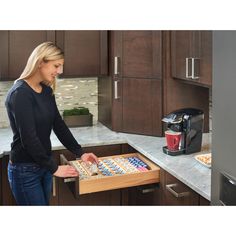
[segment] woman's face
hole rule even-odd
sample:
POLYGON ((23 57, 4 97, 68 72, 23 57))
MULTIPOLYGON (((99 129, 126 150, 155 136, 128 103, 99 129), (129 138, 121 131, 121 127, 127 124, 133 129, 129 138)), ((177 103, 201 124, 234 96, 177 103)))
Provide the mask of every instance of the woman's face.
POLYGON ((50 61, 46 62, 43 62, 40 64, 39 71, 42 78, 42 81, 46 83, 50 83, 51 84, 59 74, 63 73, 63 69, 64 59, 59 59, 57 60, 50 61))

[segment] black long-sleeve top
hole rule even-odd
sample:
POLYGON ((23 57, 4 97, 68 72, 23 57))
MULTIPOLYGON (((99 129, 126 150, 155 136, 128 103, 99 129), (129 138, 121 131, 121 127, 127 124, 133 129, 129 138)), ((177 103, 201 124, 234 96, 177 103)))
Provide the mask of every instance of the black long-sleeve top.
POLYGON ((81 146, 79 145, 62 119, 57 107, 54 95, 51 88, 43 84, 42 85, 42 92, 40 93, 35 92, 24 80, 18 80, 8 92, 5 103, 13 133, 13 141, 11 144, 11 149, 10 158, 13 163, 23 163, 34 162, 47 169, 53 174, 58 168, 52 157, 50 136, 52 128, 58 138, 65 147, 80 158, 83 152, 81 146))

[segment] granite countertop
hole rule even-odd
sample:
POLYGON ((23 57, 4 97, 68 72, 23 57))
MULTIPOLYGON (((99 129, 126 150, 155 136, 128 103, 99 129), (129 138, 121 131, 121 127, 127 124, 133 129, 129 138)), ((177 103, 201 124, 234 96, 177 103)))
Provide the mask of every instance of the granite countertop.
MULTIPOLYGON (((167 171, 205 198, 210 200, 211 178, 211 169, 204 166, 195 160, 194 156, 201 153, 206 153, 211 151, 211 134, 203 134, 202 152, 201 152, 188 155, 172 156, 167 155, 162 152, 162 147, 165 146, 165 138, 122 133, 118 133, 111 130, 99 123, 91 127, 72 128, 70 129, 76 140, 80 143, 82 147, 96 146, 127 143, 134 148, 147 157, 162 168, 167 171)), ((0 129, 0 158, 5 154, 9 153, 10 149, 10 144, 12 140, 12 132, 10 128, 3 129, 0 129)), ((51 136, 52 148, 54 150, 64 149, 64 147, 57 138, 53 132, 51 136)))

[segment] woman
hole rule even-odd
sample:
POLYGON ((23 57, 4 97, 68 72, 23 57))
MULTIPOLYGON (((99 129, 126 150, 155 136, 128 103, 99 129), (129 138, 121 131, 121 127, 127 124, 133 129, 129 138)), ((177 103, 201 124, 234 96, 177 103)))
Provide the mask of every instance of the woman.
POLYGON ((62 119, 57 108, 54 93, 56 78, 62 72, 64 61, 63 51, 51 42, 45 42, 36 47, 30 56, 24 70, 19 79, 17 79, 12 87, 8 92, 5 104, 13 133, 13 139, 8 167, 8 177, 11 189, 18 205, 48 205, 52 186, 52 175, 59 177, 73 177, 78 176, 77 172, 72 166, 66 165, 57 165, 52 158, 50 136, 52 129, 65 147, 84 161, 98 162, 97 157, 92 153, 83 153, 81 148, 62 119))

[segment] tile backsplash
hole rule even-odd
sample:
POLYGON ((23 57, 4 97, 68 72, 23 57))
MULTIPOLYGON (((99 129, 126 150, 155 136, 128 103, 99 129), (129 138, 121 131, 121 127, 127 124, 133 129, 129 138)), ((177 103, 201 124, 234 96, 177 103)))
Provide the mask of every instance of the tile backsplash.
MULTIPOLYGON (((80 106, 84 106, 88 108, 93 115, 93 123, 96 124, 98 117, 98 102, 97 95, 98 97, 97 82, 97 78, 75 78, 73 79, 58 79, 57 84, 56 92, 55 92, 58 108, 61 114, 64 109, 68 109, 80 106)), ((9 127, 9 123, 4 103, 6 94, 9 89, 13 83, 12 81, 8 81, 4 82, 0 82, 0 128, 9 127)), ((209 123, 210 131, 212 131, 212 92, 210 88, 209 101, 209 109, 210 113, 209 116, 210 118, 209 123)))
MULTIPOLYGON (((75 78, 73 79, 57 79, 57 85, 55 93, 58 108, 61 114, 64 109, 68 109, 80 106, 84 106, 88 108, 93 115, 93 124, 97 124, 98 110, 97 103, 98 105, 97 94, 97 78, 75 78)), ((7 92, 12 85, 13 81, 0 82, 0 128, 9 127, 9 123, 5 107, 5 99, 7 92)))

